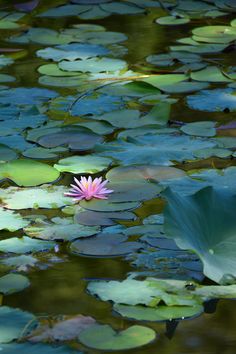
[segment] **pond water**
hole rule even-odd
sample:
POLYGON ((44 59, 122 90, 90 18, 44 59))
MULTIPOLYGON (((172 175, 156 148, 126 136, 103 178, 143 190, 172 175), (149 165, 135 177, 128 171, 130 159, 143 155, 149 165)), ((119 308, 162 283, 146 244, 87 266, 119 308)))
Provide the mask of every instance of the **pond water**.
MULTIPOLYGON (((0 250, 0 275, 21 274, 29 279, 30 287, 9 284, 19 292, 1 290, 2 306, 27 311, 37 317, 42 324, 56 324, 65 314, 72 317, 80 314, 93 317, 99 324, 107 324, 119 332, 136 324, 153 329, 157 334, 157 338, 132 349, 115 350, 116 353, 160 354, 234 354, 236 346, 235 324, 236 320, 235 296, 208 297, 203 310, 187 318, 170 318, 166 321, 145 321, 119 315, 115 312, 111 301, 104 301, 88 292, 88 284, 98 280, 125 280, 130 274, 140 280, 150 277, 200 283, 207 286, 219 283, 212 273, 217 272, 214 267, 204 276, 202 266, 192 247, 190 252, 182 251, 175 245, 162 246, 155 243, 158 237, 164 238, 162 215, 166 202, 163 190, 169 186, 183 198, 189 198, 206 186, 231 191, 226 196, 230 201, 235 192, 236 103, 235 98, 236 78, 235 55, 236 24, 229 40, 219 34, 207 33, 204 39, 188 47, 226 45, 222 49, 182 50, 178 41, 183 38, 192 36, 192 30, 206 26, 231 26, 236 9, 234 2, 203 1, 166 1, 150 6, 151 1, 129 1, 130 14, 118 14, 122 1, 114 8, 105 8, 106 16, 98 11, 84 8, 115 3, 110 1, 29 1, 29 8, 20 1, 0 1, 0 10, 15 14, 25 12, 20 18, 0 19, 0 62, 1 68, 0 111, 1 197, 0 219, 1 233, 0 250), (64 196, 73 180, 81 175, 107 178, 114 191, 105 203, 82 202, 82 208, 73 203, 72 198, 64 196), (101 231, 104 239, 122 234, 125 239, 119 249, 111 251, 100 241, 92 245, 77 245, 75 240, 88 240, 101 231), (187 23, 179 25, 160 25, 155 20, 172 14, 174 19, 187 18, 187 23), (71 3, 75 15, 66 16, 68 9, 61 15, 47 15, 47 10, 71 3), (55 46, 72 44, 85 43, 88 47, 72 49, 58 47, 58 54, 52 52, 55 46), (44 246, 32 243, 26 247, 23 234, 35 240, 44 240, 44 246), (86 32, 73 26, 81 24, 103 26, 90 29, 86 32), (198 97, 207 90, 220 91, 218 96, 198 97), (58 161, 71 156, 86 159, 69 162, 58 161), (172 57, 155 58, 150 55, 172 53, 172 57), (114 61, 102 63, 97 58, 107 57, 114 61), (205 15, 206 11, 220 11, 225 13, 205 15), (222 97, 225 89, 232 90, 227 98, 222 97), (32 88, 51 90, 33 93, 32 88), (192 126, 190 122, 203 122, 202 126, 192 126), (99 34, 112 31, 111 37, 99 34), (44 28, 58 33, 46 32, 41 36, 44 28), (97 157, 108 158, 100 164, 97 157), (61 187, 54 190, 44 184, 61 187), (12 62, 4 63, 5 58, 11 58, 12 62), (175 73, 186 77, 174 78, 175 73), (191 88, 188 83, 200 84, 191 88), (130 242, 137 242, 133 249, 130 242), (69 30, 59 36, 61 30, 69 30), (18 258, 24 255, 34 258, 18 258), (85 160, 92 155, 94 160, 85 160), (18 245, 15 237, 22 241, 18 245), (1 241, 12 240, 11 244, 1 241), (133 86, 123 86, 131 82, 133 86), (204 6, 214 7, 206 10, 204 6), (120 32, 121 39, 116 40, 120 32)), ((56 353, 103 353, 112 351, 112 346, 101 349, 76 337, 69 341, 45 340, 56 353)), ((18 326, 18 319, 9 314, 9 340, 0 339, 0 349, 4 354, 18 352, 17 346, 27 341, 27 335, 31 337, 28 325, 18 326), (12 335, 12 321, 20 332, 12 335)), ((206 204, 205 214, 220 228, 223 223, 217 223, 218 210, 209 211, 206 204)), ((202 221, 186 211, 186 216, 193 220, 193 229, 187 230, 191 236, 202 221)), ((223 216, 235 234, 236 225, 226 210, 221 209, 223 216)), ((130 289, 124 287, 120 302, 129 295, 130 289)), ((0 328, 3 332, 5 318, 0 311, 0 328)), ((41 347, 34 352, 55 353, 41 347)), ((188 223, 180 212, 177 216, 183 224, 188 223)), ((178 306, 185 294, 182 290, 178 295, 178 306)), ((221 251, 225 258, 234 256, 221 251)), ((207 240, 210 254, 212 240, 207 240)), ((226 271, 235 277, 232 260, 232 272, 226 271)), ((226 225, 220 231, 227 234, 226 225)), ((167 304, 160 296, 161 304, 167 304)))

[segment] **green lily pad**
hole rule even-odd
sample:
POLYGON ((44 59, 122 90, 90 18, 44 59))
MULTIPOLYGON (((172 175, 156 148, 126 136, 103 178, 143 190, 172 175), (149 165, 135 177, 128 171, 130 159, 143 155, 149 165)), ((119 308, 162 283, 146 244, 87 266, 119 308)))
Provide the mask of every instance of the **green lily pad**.
POLYGON ((118 182, 123 183, 132 181, 132 182, 142 182, 144 183, 149 180, 158 182, 166 179, 179 178, 185 176, 185 172, 179 169, 172 167, 167 166, 147 165, 135 165, 133 166, 117 167, 112 169, 106 174, 106 178, 114 183, 114 182, 118 182))
POLYGON ((8 274, 0 278, 0 293, 7 295, 15 293, 25 289, 26 288, 30 285, 28 278, 20 274, 16 274, 13 273, 9 274, 8 274))
POLYGON ((236 224, 235 214, 236 204, 236 198, 222 191, 215 191, 212 187, 208 187, 198 192, 192 196, 182 196, 169 190, 164 193, 168 201, 168 205, 165 211, 165 231, 168 236, 174 239, 179 247, 183 249, 189 249, 197 253, 203 262, 204 270, 204 274, 213 280, 219 283, 224 281, 224 277, 229 276, 235 276, 235 254, 236 240, 235 236, 236 224))
POLYGON ((39 188, 32 188, 22 189, 15 187, 10 187, 6 189, 0 189, 0 197, 3 203, 5 208, 10 209, 18 209, 16 210, 35 208, 33 209, 44 208, 59 208, 63 206, 68 205, 74 204, 71 198, 63 196, 68 189, 63 186, 54 186, 46 185, 39 188))
POLYGON ((65 77, 76 77, 76 79, 85 78, 83 74, 78 74, 78 72, 74 72, 61 70, 58 66, 58 64, 44 64, 46 65, 41 65, 37 70, 39 73, 47 76, 60 77, 60 78, 65 77))
POLYGON ((236 110, 236 99, 235 90, 232 88, 227 88, 223 89, 219 88, 220 89, 208 90, 203 90, 202 92, 192 95, 186 96, 187 104, 191 109, 213 112, 220 112, 225 110, 234 111, 236 110))
POLYGON ((151 307, 158 307, 160 302, 163 301, 168 306, 194 306, 202 302, 199 298, 187 290, 183 291, 187 283, 181 280, 163 279, 149 279, 141 281, 129 278, 122 281, 94 281, 90 282, 87 289, 93 295, 97 295, 102 301, 111 301, 117 304, 134 305, 145 305, 151 307))
POLYGON ((71 252, 77 254, 86 256, 109 257, 117 257, 128 254, 141 248, 142 248, 142 244, 138 242, 124 242, 127 240, 127 236, 120 234, 110 234, 102 233, 87 239, 81 240, 77 240, 71 243, 70 248, 71 252))
POLYGON ((188 306, 158 306, 158 308, 150 308, 143 306, 131 306, 116 304, 113 307, 114 311, 118 312, 121 316, 140 321, 162 321, 178 319, 185 319, 191 317, 199 316, 203 311, 204 309, 202 305, 188 306))
POLYGON ((19 254, 37 252, 48 251, 54 249, 54 248, 56 244, 55 242, 49 242, 38 240, 32 239, 28 237, 24 236, 25 237, 19 238, 15 237, 0 241, 0 252, 7 252, 19 254))
POLYGON ((207 37, 210 39, 210 43, 214 43, 214 39, 218 40, 216 39, 220 38, 224 44, 232 41, 236 39, 236 29, 232 27, 228 26, 205 26, 203 27, 199 27, 192 30, 193 34, 197 36, 203 37, 207 37))
POLYGON ((111 159, 97 156, 95 155, 87 155, 83 156, 73 156, 69 157, 59 160, 57 164, 54 165, 54 168, 61 172, 68 172, 76 174, 81 174, 86 173, 93 174, 102 171, 107 168, 108 168, 112 161, 111 159))
POLYGON ((129 141, 118 140, 114 143, 109 143, 101 145, 97 145, 96 149, 100 156, 107 157, 112 157, 120 162, 124 165, 136 164, 149 163, 153 165, 172 165, 172 161, 181 161, 194 159, 193 155, 193 151, 203 148, 209 148, 216 145, 213 141, 205 140, 202 138, 195 137, 195 138, 184 135, 180 136, 176 135, 169 135, 165 134, 159 135, 153 135, 149 134, 129 141), (185 149, 187 145, 189 149, 185 149))
POLYGON ((3 229, 13 232, 17 230, 21 229, 29 224, 30 221, 27 220, 22 218, 21 215, 12 211, 4 209, 5 208, 0 207, 0 230, 4 230, 3 229))
POLYGON ((123 60, 103 57, 104 58, 90 58, 86 60, 68 61, 62 61, 58 64, 59 68, 66 71, 81 72, 89 72, 93 73, 115 71, 122 70, 126 68, 127 67, 127 63, 123 60))
POLYGON ((198 81, 217 82, 232 82, 232 80, 225 76, 218 67, 214 66, 208 66, 202 70, 194 72, 191 73, 191 78, 194 80, 198 81))
POLYGON ((89 211, 85 211, 83 212, 79 212, 75 217, 76 222, 83 225, 92 226, 108 226, 113 225, 116 223, 112 220, 133 220, 137 217, 133 213, 128 211, 116 212, 99 212, 89 211))
POLYGON ((184 15, 180 16, 171 16, 161 17, 155 20, 155 22, 161 25, 166 25, 168 26, 185 24, 189 22, 190 22, 190 18, 187 16, 183 16, 184 15))
POLYGON ((36 186, 44 183, 56 181, 60 175, 58 171, 49 165, 38 162, 31 160, 22 159, 20 160, 14 160, 0 165, 0 180, 10 179, 18 185, 21 186, 36 186))
POLYGON ((1 263, 7 266, 15 269, 18 271, 23 271, 28 269, 28 267, 34 267, 37 262, 38 262, 37 258, 34 257, 30 255, 19 255, 21 256, 16 256, 5 258, 1 260, 1 263))
POLYGON ((53 148, 66 145, 69 148, 73 150, 77 150, 81 151, 88 150, 93 148, 95 144, 102 142, 103 139, 98 135, 94 133, 90 130, 88 128, 75 126, 68 126, 66 127, 58 128, 58 131, 54 133, 49 133, 38 138, 38 143, 42 146, 48 148, 53 148))
POLYGON ((161 181, 161 185, 165 186, 169 186, 173 191, 178 193, 182 195, 191 195, 204 188, 208 186, 212 186, 215 190, 221 190, 231 195, 236 193, 235 179, 236 173, 236 168, 234 165, 223 170, 212 169, 208 169, 193 173, 188 176, 181 178, 161 181))
POLYGON ((2 144, 0 144, 0 163, 16 159, 17 157, 17 153, 13 150, 6 146, 2 144))
POLYGON ((79 339, 81 343, 91 348, 99 350, 124 350, 136 348, 148 344, 156 339, 156 334, 154 330, 150 328, 138 325, 132 326, 127 329, 117 333, 108 325, 94 325, 83 331, 79 335, 79 339))
POLYGON ((80 206, 85 209, 88 210, 96 211, 101 212, 112 212, 129 210, 137 208, 140 204, 136 202, 110 202, 110 200, 98 200, 94 199, 89 201, 83 200, 80 202, 80 206))
POLYGON ((216 135, 215 122, 207 121, 200 121, 202 122, 197 122, 189 123, 181 127, 181 131, 182 131, 186 134, 195 136, 208 137, 212 137, 216 135))
POLYGON ((86 226, 78 224, 74 224, 70 218, 63 219, 59 218, 53 218, 54 223, 45 222, 37 223, 36 225, 30 226, 24 229, 25 233, 29 236, 33 238, 38 238, 44 240, 58 240, 69 241, 73 240, 77 238, 82 238, 94 235, 100 231, 100 228, 96 226, 90 227, 92 226, 86 226))
POLYGON ((37 51, 37 56, 42 58, 45 59, 50 59, 57 62, 62 60, 66 60, 73 61, 77 59, 82 59, 82 60, 90 58, 108 54, 109 52, 110 51, 106 48, 102 46, 90 44, 76 44, 72 43, 72 44, 57 46, 54 48, 50 47, 43 49, 37 51))
MULTIPOLYGON (((33 147, 35 148, 30 148, 24 151, 22 154, 26 157, 34 159, 48 159, 46 160, 52 159, 56 159, 59 154, 67 151, 67 149, 62 147, 58 147, 50 149, 48 149, 40 147, 33 147)), ((55 169, 55 166, 54 167, 55 169)))
POLYGON ((26 14, 17 12, 14 13, 11 13, 3 11, 1 11, 0 14, 0 29, 12 30, 19 28, 21 25, 16 22, 21 19, 26 14))
POLYGON ((180 82, 184 81, 188 79, 188 76, 184 74, 168 74, 164 75, 151 75, 147 78, 142 79, 142 81, 147 83, 159 89, 162 89, 163 85, 164 86, 174 85, 180 82))
POLYGON ((214 44, 216 43, 199 44, 198 42, 191 40, 191 38, 189 38, 188 41, 189 43, 194 45, 180 45, 170 46, 170 50, 173 51, 180 51, 198 54, 204 54, 219 53, 223 51, 223 50, 227 48, 228 44, 214 44))
POLYGON ((14 340, 19 338, 21 336, 22 332, 29 323, 32 322, 37 323, 36 317, 31 314, 32 313, 22 311, 18 309, 12 308, 5 306, 1 306, 0 309, 0 315, 1 319, 0 328, 0 343, 8 343, 14 340))

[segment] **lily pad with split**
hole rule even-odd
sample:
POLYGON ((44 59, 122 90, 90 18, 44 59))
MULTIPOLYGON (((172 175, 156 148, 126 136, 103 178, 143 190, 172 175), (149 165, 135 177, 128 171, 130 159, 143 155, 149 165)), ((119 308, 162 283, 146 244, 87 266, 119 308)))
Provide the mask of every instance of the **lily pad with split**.
POLYGON ((23 159, 13 160, 0 165, 0 180, 4 180, 8 179, 14 182, 20 186, 36 186, 45 183, 54 182, 59 178, 60 174, 56 169, 46 164, 39 162, 31 160, 23 159))
POLYGON ((141 248, 142 248, 142 244, 138 242, 127 242, 127 236, 120 234, 110 234, 102 233, 90 238, 83 240, 77 240, 71 243, 70 249, 72 253, 86 256, 109 257, 117 257, 121 256, 126 255, 141 248))
POLYGON ((99 350, 124 350, 136 348, 140 347, 144 345, 148 344, 156 339, 156 334, 154 330, 148 327, 141 326, 135 325, 117 333, 108 325, 94 325, 79 334, 79 339, 81 343, 91 348, 99 350))

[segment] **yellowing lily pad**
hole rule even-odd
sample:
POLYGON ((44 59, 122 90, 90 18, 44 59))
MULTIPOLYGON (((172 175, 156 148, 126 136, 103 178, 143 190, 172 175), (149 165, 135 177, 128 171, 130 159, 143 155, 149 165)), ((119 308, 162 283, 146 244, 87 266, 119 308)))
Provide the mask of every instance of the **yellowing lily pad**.
POLYGON ((48 165, 38 162, 31 160, 23 159, 18 160, 14 160, 0 165, 0 180, 8 179, 14 182, 20 186, 36 186, 44 183, 53 182, 59 178, 60 174, 56 169, 48 165))

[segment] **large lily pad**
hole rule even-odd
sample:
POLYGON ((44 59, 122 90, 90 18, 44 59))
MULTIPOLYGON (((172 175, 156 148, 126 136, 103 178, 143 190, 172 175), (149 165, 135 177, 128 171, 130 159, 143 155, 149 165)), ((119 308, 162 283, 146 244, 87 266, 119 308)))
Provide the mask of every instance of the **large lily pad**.
POLYGON ((70 241, 77 238, 81 238, 90 236, 95 234, 99 232, 100 228, 95 226, 91 227, 78 224, 74 224, 70 218, 65 219, 57 218, 53 218, 54 223, 45 222, 43 221, 27 228, 25 228, 25 233, 31 237, 34 237, 45 240, 59 240, 70 241))
POLYGON ((29 323, 34 321, 36 325, 37 323, 36 318, 31 314, 27 312, 22 311, 18 309, 11 308, 6 306, 2 306, 1 308, 0 306, 0 316, 1 320, 0 325, 0 343, 8 343, 16 339, 18 339, 22 332, 29 323))
POLYGON ((141 248, 142 248, 142 244, 138 242, 124 242, 127 240, 127 236, 120 234, 110 234, 102 233, 95 236, 96 237, 89 238, 85 240, 79 240, 72 242, 70 248, 72 252, 81 255, 87 256, 110 257, 115 257, 128 254, 141 248))
POLYGON ((42 146, 48 148, 53 148, 66 145, 73 150, 80 150, 78 151, 88 150, 93 148, 95 144, 102 142, 103 139, 98 135, 92 132, 90 129, 82 127, 74 126, 76 127, 66 127, 59 129, 59 131, 55 133, 47 134, 39 138, 38 143, 42 146))
POLYGON ((190 108, 197 110, 207 111, 214 112, 227 110, 232 111, 236 111, 236 99, 235 90, 231 88, 227 88, 225 89, 204 90, 194 95, 187 96, 187 103, 190 108))
POLYGON ((149 163, 155 165, 173 165, 172 161, 194 160, 193 151, 203 148, 213 147, 215 145, 213 142, 197 138, 191 138, 187 136, 179 136, 162 134, 164 135, 148 135, 140 137, 137 139, 132 139, 131 142, 125 142, 119 139, 116 143, 110 144, 98 145, 96 148, 100 156, 111 157, 123 163, 123 165, 136 164, 149 163), (187 145, 189 149, 185 149, 187 145))
POLYGON ((52 242, 48 242, 39 240, 32 239, 26 236, 25 236, 21 238, 19 238, 15 237, 0 241, 0 252, 7 252, 19 254, 26 253, 39 252, 51 250, 55 247, 56 243, 52 242))
POLYGON ((155 340, 156 334, 154 330, 150 328, 142 326, 135 325, 130 327, 123 331, 118 333, 112 329, 109 325, 94 325, 85 330, 79 334, 79 340, 85 345, 92 348, 99 350, 124 350, 136 348, 142 346, 151 342, 155 340))
POLYGON ((18 209, 16 210, 35 208, 35 209, 42 208, 59 208, 63 206, 73 204, 72 198, 66 197, 65 198, 64 193, 68 190, 63 186, 52 186, 46 185, 39 188, 32 188, 22 189, 15 187, 10 187, 6 189, 0 189, 0 197, 4 204, 4 207, 8 209, 18 209))
POLYGON ((191 196, 185 197, 168 190, 165 194, 168 201, 168 205, 165 211, 165 230, 167 235, 175 240, 178 246, 183 249, 189 249, 195 251, 202 260, 204 268, 204 274, 213 280, 219 283, 224 281, 226 276, 236 276, 235 269, 236 263, 235 256, 236 240, 235 236, 236 224, 235 214, 236 206, 236 197, 225 193, 221 191, 216 191, 212 188, 208 187, 191 196))
POLYGON ((98 56, 105 55, 109 53, 109 50, 102 46, 90 44, 77 44, 74 43, 70 44, 57 46, 54 48, 51 47, 47 48, 37 51, 37 56, 38 56, 45 59, 51 59, 54 61, 68 60, 72 61, 78 59, 85 59, 98 56))
POLYGON ((16 160, 5 163, 0 165, 0 180, 10 179, 18 185, 21 186, 36 186, 44 183, 51 182, 57 180, 60 174, 56 169, 46 164, 41 163, 36 161, 24 159, 19 159, 21 160, 16 160))
POLYGON ((200 305, 190 306, 158 306, 158 308, 150 308, 143 306, 125 306, 127 305, 116 304, 113 309, 121 315, 121 316, 140 321, 163 321, 177 319, 185 319, 190 317, 194 317, 201 314, 203 311, 203 306, 199 304, 200 305))

